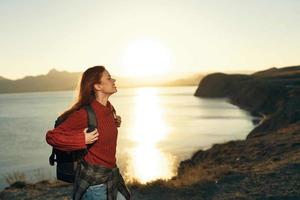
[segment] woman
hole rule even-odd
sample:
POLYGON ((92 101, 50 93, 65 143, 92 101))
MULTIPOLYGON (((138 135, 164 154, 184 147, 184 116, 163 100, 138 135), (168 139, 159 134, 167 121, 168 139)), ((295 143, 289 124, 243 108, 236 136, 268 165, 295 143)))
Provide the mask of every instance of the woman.
POLYGON ((115 81, 103 66, 96 66, 88 69, 84 72, 81 79, 78 98, 76 103, 68 110, 63 113, 60 117, 66 120, 54 129, 47 132, 46 138, 47 142, 55 148, 65 151, 73 151, 87 148, 87 145, 90 145, 87 153, 82 160, 76 170, 76 175, 73 190, 73 199, 80 199, 87 200, 92 199, 107 200, 115 200, 130 199, 130 195, 116 165, 116 149, 118 132, 117 127, 119 127, 121 122, 121 118, 115 115, 115 110, 108 100, 111 95, 117 92, 115 81), (87 113, 83 106, 90 104, 96 115, 97 123, 97 129, 91 132, 87 133, 87 113))

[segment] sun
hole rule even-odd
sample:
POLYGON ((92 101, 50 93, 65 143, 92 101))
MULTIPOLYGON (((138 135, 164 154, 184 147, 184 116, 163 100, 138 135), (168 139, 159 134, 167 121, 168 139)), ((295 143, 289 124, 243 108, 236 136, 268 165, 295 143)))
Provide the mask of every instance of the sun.
POLYGON ((147 77, 155 75, 161 75, 165 74, 170 70, 172 58, 171 60, 171 51, 158 40, 144 38, 142 39, 137 39, 129 43, 124 49, 122 53, 120 66, 121 66, 123 75, 137 77, 147 77))

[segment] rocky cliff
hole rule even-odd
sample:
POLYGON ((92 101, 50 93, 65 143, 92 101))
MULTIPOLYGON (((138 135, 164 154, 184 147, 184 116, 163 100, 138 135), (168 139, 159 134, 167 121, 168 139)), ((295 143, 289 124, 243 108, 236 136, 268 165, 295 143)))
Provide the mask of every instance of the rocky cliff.
MULTIPOLYGON (((236 200, 300 200, 300 70, 300 66, 278 69, 274 68, 249 75, 232 75, 217 73, 206 76, 200 83, 195 95, 201 97, 227 97, 233 103, 257 116, 262 116, 262 120, 256 128, 250 132, 246 140, 232 141, 222 144, 215 144, 210 149, 197 151, 191 158, 181 162, 178 168, 178 175, 167 181, 159 180, 146 185, 134 184, 130 185, 134 200, 236 200)), ((34 185, 22 184, 13 185, 1 192, 0 199, 69 199, 70 185, 58 185, 48 182, 42 182, 34 185)))
POLYGON ((228 97, 232 103, 244 109, 249 111, 254 115, 259 115, 264 117, 262 123, 251 132, 248 137, 254 137, 258 134, 264 134, 268 131, 276 130, 289 124, 297 122, 300 118, 300 66, 296 66, 292 67, 287 67, 278 69, 276 68, 272 68, 268 70, 258 72, 251 75, 231 75, 219 73, 211 74, 202 79, 195 93, 195 96, 204 97, 228 97))

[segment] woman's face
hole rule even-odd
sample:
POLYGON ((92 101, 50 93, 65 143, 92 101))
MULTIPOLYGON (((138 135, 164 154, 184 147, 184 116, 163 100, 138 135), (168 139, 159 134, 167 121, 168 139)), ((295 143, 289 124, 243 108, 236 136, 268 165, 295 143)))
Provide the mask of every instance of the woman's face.
POLYGON ((112 78, 108 71, 106 70, 102 73, 101 82, 98 84, 99 86, 98 90, 102 92, 103 93, 108 94, 112 94, 117 92, 117 88, 115 84, 116 80, 112 78))

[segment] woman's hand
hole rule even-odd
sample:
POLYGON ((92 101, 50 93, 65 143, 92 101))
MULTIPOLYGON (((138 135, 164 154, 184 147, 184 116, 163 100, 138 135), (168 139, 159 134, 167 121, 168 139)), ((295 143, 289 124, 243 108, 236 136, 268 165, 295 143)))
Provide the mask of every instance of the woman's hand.
POLYGON ((120 127, 121 125, 121 118, 118 114, 117 116, 116 114, 115 121, 117 125, 117 127, 120 127))
POLYGON ((88 128, 86 128, 84 129, 85 139, 85 144, 91 144, 98 140, 98 136, 99 134, 96 128, 94 131, 87 133, 88 128))

